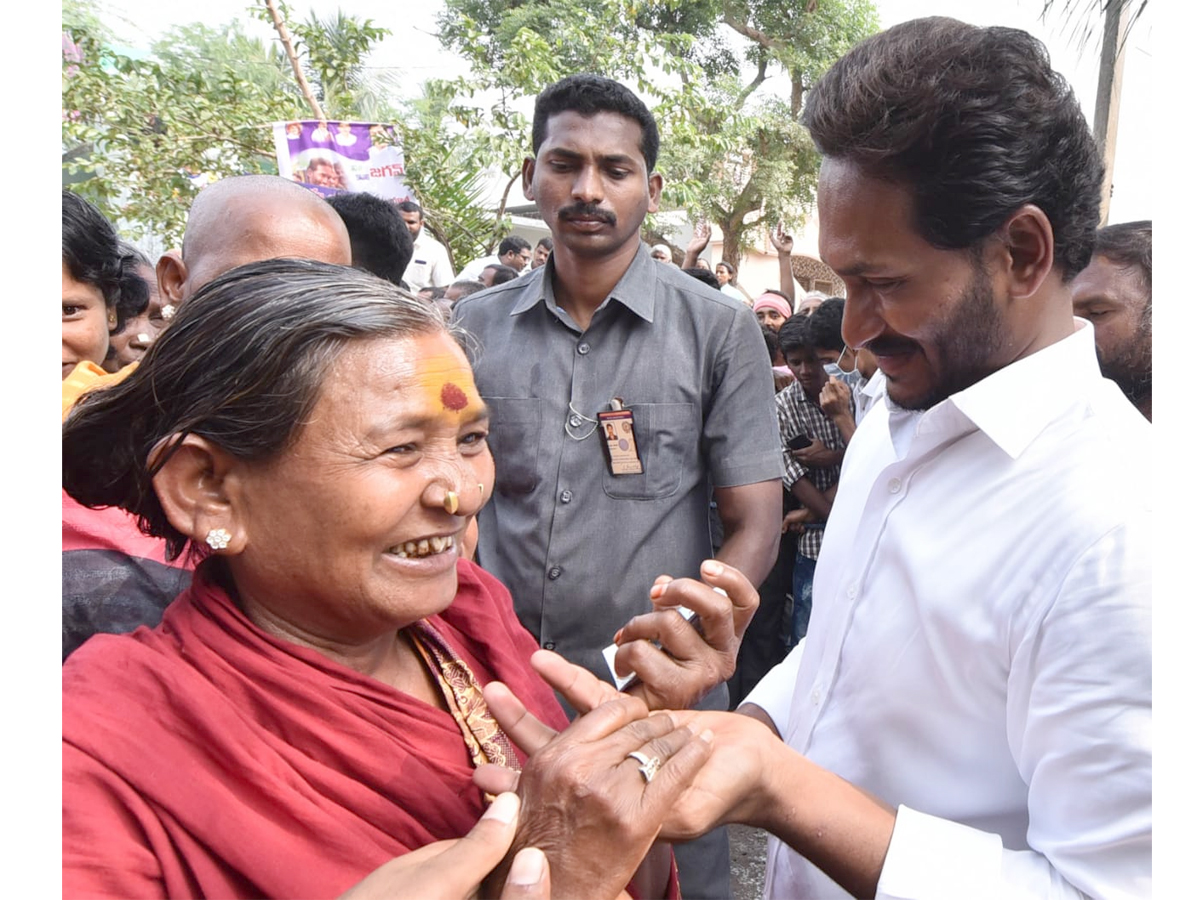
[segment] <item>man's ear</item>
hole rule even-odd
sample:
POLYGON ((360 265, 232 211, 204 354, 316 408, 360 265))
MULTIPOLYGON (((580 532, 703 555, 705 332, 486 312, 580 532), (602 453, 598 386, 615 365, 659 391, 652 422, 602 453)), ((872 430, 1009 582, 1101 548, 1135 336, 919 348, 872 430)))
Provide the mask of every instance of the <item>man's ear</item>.
POLYGON ((657 213, 664 184, 663 176, 656 171, 648 177, 649 197, 648 213, 657 213))
POLYGON ((1026 204, 1013 213, 997 233, 1000 240, 1002 259, 1002 273, 1007 283, 1009 296, 1015 299, 1025 299, 1037 293, 1054 266, 1054 240, 1053 229, 1045 213, 1036 205, 1026 204))
MULTIPOLYGON (((236 459, 206 438, 189 433, 182 441, 154 476, 153 485, 167 518, 174 527, 198 545, 204 546, 210 533, 223 530, 227 545, 216 552, 226 555, 240 554, 247 544, 242 496, 242 467, 236 459)), ((177 439, 174 435, 160 441, 150 453, 150 465, 177 439)))
POLYGON ((160 295, 164 303, 170 303, 177 307, 183 302, 183 290, 187 277, 187 267, 182 258, 181 251, 177 250, 169 250, 164 253, 157 262, 156 269, 157 281, 160 295))
POLYGON ((532 189, 532 182, 535 165, 535 160, 531 157, 525 157, 522 164, 522 187, 524 195, 527 200, 534 201, 535 199, 532 189))

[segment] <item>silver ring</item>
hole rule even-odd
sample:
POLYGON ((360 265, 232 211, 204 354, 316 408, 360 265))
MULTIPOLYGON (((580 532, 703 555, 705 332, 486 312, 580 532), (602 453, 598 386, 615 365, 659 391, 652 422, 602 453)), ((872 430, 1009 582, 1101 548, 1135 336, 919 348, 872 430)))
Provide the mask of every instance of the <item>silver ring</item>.
POLYGON ((626 758, 631 758, 641 763, 638 770, 644 779, 646 784, 649 784, 657 773, 661 766, 661 761, 659 757, 649 757, 645 754, 638 751, 633 751, 628 753, 626 758))

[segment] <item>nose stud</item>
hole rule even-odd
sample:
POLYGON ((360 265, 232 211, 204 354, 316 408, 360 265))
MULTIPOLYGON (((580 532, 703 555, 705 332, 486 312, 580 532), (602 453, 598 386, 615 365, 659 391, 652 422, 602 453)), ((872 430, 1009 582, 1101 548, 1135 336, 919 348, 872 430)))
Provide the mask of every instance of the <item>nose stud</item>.
POLYGON ((459 499, 457 493, 453 491, 447 491, 443 500, 443 507, 447 513, 453 515, 458 511, 459 505, 459 499))

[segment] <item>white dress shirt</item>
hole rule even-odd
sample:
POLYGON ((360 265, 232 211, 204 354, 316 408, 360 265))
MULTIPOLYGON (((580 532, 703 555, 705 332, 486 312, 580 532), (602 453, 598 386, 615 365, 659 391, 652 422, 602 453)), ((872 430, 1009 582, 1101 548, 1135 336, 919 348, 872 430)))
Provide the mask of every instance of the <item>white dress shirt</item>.
POLYGON ((422 227, 414 241, 413 255, 404 274, 404 280, 413 291, 432 286, 441 287, 449 286, 455 279, 447 249, 422 227))
MULTIPOLYGON (((1112 477, 1124 447, 1150 445, 1152 427, 1098 370, 1092 325, 1077 319, 1075 334, 988 377, 923 413, 887 406, 867 416, 848 448, 814 581, 813 612, 807 638, 745 701, 765 708, 790 747, 900 810, 876 894, 881 898, 1149 897, 1151 891, 1150 608, 1149 490, 1141 479, 1112 477)), ((787 846, 771 839, 765 897, 847 897, 830 879, 787 846)))

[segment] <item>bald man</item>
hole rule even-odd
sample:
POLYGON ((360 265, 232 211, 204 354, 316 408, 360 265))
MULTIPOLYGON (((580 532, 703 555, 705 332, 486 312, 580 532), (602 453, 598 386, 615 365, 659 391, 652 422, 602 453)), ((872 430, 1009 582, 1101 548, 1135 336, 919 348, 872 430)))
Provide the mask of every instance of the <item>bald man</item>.
POLYGON ((156 273, 163 302, 178 306, 209 281, 240 265, 273 258, 302 258, 349 266, 351 262, 351 242, 341 217, 320 196, 280 176, 248 175, 226 178, 203 189, 194 200, 189 211, 182 249, 167 251, 159 260, 156 273))

